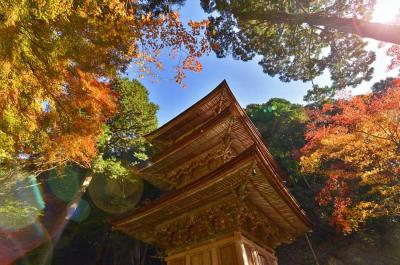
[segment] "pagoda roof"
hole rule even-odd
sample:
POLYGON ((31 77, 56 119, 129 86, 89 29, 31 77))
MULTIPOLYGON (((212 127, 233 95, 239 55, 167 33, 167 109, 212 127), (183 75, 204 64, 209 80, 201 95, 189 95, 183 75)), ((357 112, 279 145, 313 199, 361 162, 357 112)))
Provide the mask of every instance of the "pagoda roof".
POLYGON ((269 152, 263 139, 259 132, 239 104, 231 91, 225 80, 207 95, 189 108, 163 126, 146 136, 146 138, 156 147, 157 152, 150 160, 147 167, 141 169, 141 174, 151 183, 163 190, 176 188, 172 183, 168 183, 168 179, 165 175, 165 173, 185 163, 198 159, 198 156, 211 149, 221 141, 221 135, 227 134, 231 134, 233 148, 239 153, 253 144, 256 144, 263 152, 272 169, 277 172, 277 178, 286 179, 269 152))

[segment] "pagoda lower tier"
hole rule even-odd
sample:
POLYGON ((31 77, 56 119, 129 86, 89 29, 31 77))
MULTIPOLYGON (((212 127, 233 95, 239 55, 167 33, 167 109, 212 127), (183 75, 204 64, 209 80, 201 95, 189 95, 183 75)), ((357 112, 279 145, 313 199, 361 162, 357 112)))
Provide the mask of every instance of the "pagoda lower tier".
POLYGON ((304 212, 283 184, 281 174, 254 126, 234 97, 227 84, 223 82, 208 95, 179 116, 148 136, 149 141, 158 149, 148 166, 140 170, 144 178, 165 192, 165 196, 143 207, 111 221, 114 227, 140 240, 164 249, 167 255, 166 259, 169 265, 261 265, 278 264, 273 250, 279 245, 291 243, 295 238, 310 230, 311 225, 304 212))

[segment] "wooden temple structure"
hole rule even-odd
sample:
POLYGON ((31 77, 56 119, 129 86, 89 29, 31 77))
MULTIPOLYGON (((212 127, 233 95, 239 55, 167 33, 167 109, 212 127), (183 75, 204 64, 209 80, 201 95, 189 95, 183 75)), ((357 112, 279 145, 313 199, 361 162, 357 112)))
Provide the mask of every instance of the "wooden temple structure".
POLYGON ((140 172, 145 179, 163 191, 165 195, 145 206, 112 221, 114 227, 140 240, 162 248, 167 252, 167 265, 273 265, 278 263, 273 250, 279 245, 292 242, 296 237, 310 230, 311 224, 304 212, 285 187, 279 170, 268 151, 259 133, 237 101, 224 80, 218 87, 188 109, 166 124, 148 135, 147 138, 156 149, 156 154, 140 172))

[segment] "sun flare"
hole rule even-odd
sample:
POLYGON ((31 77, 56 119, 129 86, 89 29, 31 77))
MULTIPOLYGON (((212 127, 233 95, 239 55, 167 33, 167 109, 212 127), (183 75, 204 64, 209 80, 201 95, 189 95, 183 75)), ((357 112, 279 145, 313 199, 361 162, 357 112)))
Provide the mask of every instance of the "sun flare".
POLYGON ((373 20, 374 22, 385 23, 393 22, 395 18, 400 12, 400 1, 398 0, 378 0, 374 9, 373 20))

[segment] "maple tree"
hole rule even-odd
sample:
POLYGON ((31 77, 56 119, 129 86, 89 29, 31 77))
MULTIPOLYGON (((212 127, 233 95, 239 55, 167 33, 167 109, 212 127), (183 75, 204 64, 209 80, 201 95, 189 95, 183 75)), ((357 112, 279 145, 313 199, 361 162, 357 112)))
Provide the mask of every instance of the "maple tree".
POLYGON ((315 173, 327 176, 326 184, 317 197, 319 204, 330 209, 330 223, 346 233, 357 230, 360 225, 375 217, 386 216, 396 216, 400 214, 400 98, 400 89, 398 81, 393 81, 391 88, 375 93, 340 99, 332 103, 326 103, 320 108, 315 108, 309 111, 310 119, 305 136, 307 143, 303 148, 304 155, 301 159, 303 173, 315 173))
MULTIPOLYGON (((110 210, 128 210, 136 205, 123 190, 116 194, 122 194, 118 205, 109 202, 116 193, 110 193, 113 189, 104 189, 94 194, 85 194, 86 188, 90 185, 98 185, 98 178, 102 179, 107 178, 105 183, 100 180, 100 184, 109 187, 122 182, 126 185, 134 186, 137 182, 136 175, 132 175, 131 169, 135 164, 145 161, 151 150, 148 142, 142 136, 152 131, 157 127, 157 120, 156 113, 159 107, 150 101, 147 89, 137 80, 130 80, 126 78, 116 78, 110 82, 110 90, 117 95, 116 102, 117 108, 113 117, 108 119, 101 127, 101 133, 97 139, 97 154, 89 170, 72 163, 60 166, 42 173, 37 177, 29 173, 17 173, 8 181, 2 181, 0 196, 0 228, 8 230, 21 230, 40 220, 41 216, 45 219, 51 217, 51 222, 65 222, 67 232, 64 235, 64 229, 48 231, 55 243, 58 238, 77 241, 81 244, 88 241, 95 242, 104 247, 97 249, 101 254, 106 248, 109 254, 100 259, 105 260, 117 254, 122 259, 121 264, 130 259, 134 256, 130 248, 135 241, 127 236, 112 230, 107 218, 110 210), (80 224, 82 220, 75 219, 73 213, 78 213, 75 217, 83 211, 81 201, 90 203, 88 208, 91 213, 85 222, 91 229, 87 230, 88 226, 80 224), (80 237, 75 236, 71 237, 68 233, 68 229, 79 230, 80 237), (56 214, 52 204, 57 201, 57 211, 63 207, 63 211, 56 214), (94 230, 101 231, 102 237, 97 238, 98 232, 94 235, 89 232, 94 230), (38 187, 42 187, 42 183, 46 183, 43 194, 38 187), (108 249, 108 246, 115 246, 119 245, 118 249, 108 249), (107 213, 103 208, 107 205, 107 213), (48 197, 52 198, 49 203, 48 197), (73 222, 68 222, 72 218, 73 222), (129 243, 126 247, 122 246, 129 243)), ((70 255, 69 248, 73 248, 73 243, 62 245, 60 253, 63 257, 59 264, 64 264, 70 255)), ((9 253, 5 250, 0 256, 2 260, 15 259, 22 253, 9 253)), ((73 255, 75 264, 78 258, 73 255)), ((146 191, 149 192, 149 187, 145 185, 146 191)), ((149 194, 145 194, 144 199, 148 198, 149 194)), ((16 236, 16 240, 22 239, 16 236)))
MULTIPOLYGON (((114 115, 118 108, 117 103, 118 94, 111 90, 109 81, 115 78, 132 64, 137 73, 150 73, 163 66, 159 59, 161 51, 165 49, 176 52, 186 51, 186 56, 177 68, 176 81, 181 82, 186 70, 199 71, 201 67, 197 58, 208 49, 207 43, 202 34, 207 22, 190 22, 187 28, 179 19, 179 15, 171 9, 171 4, 166 9, 164 1, 65 0, 59 1, 12 1, 0 2, 0 62, 2 66, 0 70, 0 162, 2 169, 20 167, 39 172, 64 163, 75 163, 88 168, 97 154, 96 143, 103 124, 114 115)), ((169 1, 173 4, 181 1, 169 1)))
MULTIPOLYGON (((116 183, 129 178, 130 182, 122 182, 127 186, 135 186, 134 177, 130 173, 130 166, 143 162, 151 151, 149 144, 142 136, 152 131, 157 127, 156 113, 158 106, 149 100, 147 89, 138 81, 125 78, 117 78, 111 84, 111 90, 118 93, 118 109, 115 115, 105 123, 97 146, 99 154, 92 163, 92 170, 93 180, 90 185, 96 185, 97 178, 104 177, 116 183)), ((115 210, 127 211, 136 205, 122 190, 118 192, 122 194, 123 199, 119 200, 117 205, 110 202, 116 195, 106 191, 98 193, 93 197, 89 187, 89 193, 82 197, 91 203, 91 214, 85 222, 69 222, 60 240, 68 242, 68 244, 60 244, 54 254, 53 264, 76 264, 79 260, 87 258, 86 252, 93 251, 93 243, 99 246, 96 250, 96 262, 101 263, 128 264, 133 259, 143 259, 142 254, 138 256, 138 252, 143 251, 144 245, 126 235, 112 229, 106 218, 111 214, 115 214, 115 210), (72 253, 79 253, 83 256, 70 259, 72 253), (101 231, 101 238, 97 232, 101 231), (79 244, 80 248, 74 248, 79 244), (72 235, 70 231, 75 231, 72 235)), ((62 180, 56 179, 60 186, 71 186, 71 179, 66 176, 62 180)), ((141 199, 145 200, 151 195, 150 187, 145 183, 146 192, 141 199)), ((109 187, 109 182, 99 184, 109 187)), ((76 193, 72 187, 71 194, 76 193)), ((71 169, 79 174, 79 170, 71 169)))
MULTIPOLYGON (((329 214, 332 214, 330 205, 326 207, 320 207, 315 199, 326 183, 327 175, 323 175, 320 171, 309 174, 300 171, 300 158, 301 154, 298 150, 306 143, 304 136, 309 118, 306 109, 320 107, 322 103, 304 106, 288 102, 287 100, 275 98, 261 104, 251 104, 246 107, 247 113, 263 137, 270 152, 287 177, 285 185, 306 212, 313 224, 313 232, 308 235, 320 264, 398 264, 400 259, 398 249, 400 237, 400 225, 398 216, 384 216, 371 219, 364 225, 350 235, 335 232, 335 227, 329 224, 329 214)), ((280 264, 309 264, 314 259, 305 239, 301 237, 289 245, 282 245, 275 250, 280 264)), ((392 86, 395 79, 389 78, 373 85, 372 90, 377 94, 383 93, 392 86)))

